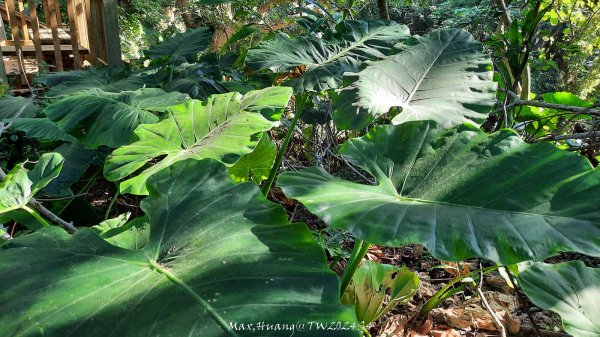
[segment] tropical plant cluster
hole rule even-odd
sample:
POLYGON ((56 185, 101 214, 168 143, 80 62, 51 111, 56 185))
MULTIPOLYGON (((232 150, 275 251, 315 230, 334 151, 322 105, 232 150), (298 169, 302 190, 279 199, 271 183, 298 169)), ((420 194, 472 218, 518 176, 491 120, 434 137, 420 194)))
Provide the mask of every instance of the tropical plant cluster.
POLYGON ((6 160, 0 185, 0 336, 369 336, 368 326, 394 308, 411 300, 419 286, 419 277, 410 269, 362 260, 372 244, 390 247, 419 244, 439 260, 450 261, 478 258, 482 267, 454 280, 427 301, 413 319, 425 318, 427 312, 484 274, 502 269, 511 285, 522 289, 535 305, 560 314, 565 332, 582 337, 600 336, 599 289, 600 271, 576 260, 550 264, 546 259, 565 251, 600 257, 600 173, 595 170, 598 104, 569 92, 546 93, 534 100, 525 75, 534 57, 528 48, 553 7, 542 2, 527 8, 521 18, 505 18, 505 29, 484 45, 464 29, 442 28, 420 35, 394 20, 354 20, 350 12, 336 12, 324 6, 301 7, 292 31, 266 34, 251 24, 241 27, 215 51, 212 30, 205 27, 191 28, 145 50, 143 59, 119 68, 102 67, 39 76, 29 98, 4 95, 0 101, 2 139, 25 138, 32 147, 26 158, 6 160), (275 195, 295 200, 330 227, 352 235, 355 244, 341 278, 329 268, 324 252, 305 224, 293 223, 275 195), (105 215, 92 224, 68 217, 66 210, 86 211, 75 201, 93 192, 101 183, 117 186, 105 215), (129 213, 115 205, 123 197, 141 207, 129 213), (302 160, 294 162, 289 151, 299 144, 306 146, 302 160), (246 42, 260 36, 258 44, 246 42))

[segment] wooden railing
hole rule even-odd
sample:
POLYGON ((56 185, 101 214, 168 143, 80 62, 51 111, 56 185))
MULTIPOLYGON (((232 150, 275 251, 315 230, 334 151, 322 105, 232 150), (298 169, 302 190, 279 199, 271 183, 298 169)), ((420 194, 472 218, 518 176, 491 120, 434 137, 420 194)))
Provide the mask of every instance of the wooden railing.
POLYGON ((60 6, 60 0, 0 0, 0 54, 3 60, 4 72, 0 66, 0 76, 17 75, 25 82, 27 75, 45 71, 53 72, 81 68, 86 62, 92 65, 107 64, 116 64, 121 62, 116 5, 116 0, 66 0, 66 8, 60 6), (5 26, 9 32, 9 37, 5 32, 5 26))

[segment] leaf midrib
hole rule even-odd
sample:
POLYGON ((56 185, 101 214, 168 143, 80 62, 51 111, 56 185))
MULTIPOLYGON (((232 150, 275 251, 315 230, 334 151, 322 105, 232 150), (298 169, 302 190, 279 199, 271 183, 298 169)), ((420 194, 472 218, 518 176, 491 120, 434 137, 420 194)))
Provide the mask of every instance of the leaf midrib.
MULTIPOLYGON (((369 32, 357 41, 350 44, 345 48, 342 48, 339 52, 335 53, 332 57, 327 58, 324 62, 320 63, 315 63, 314 60, 310 63, 306 63, 306 65, 312 65, 316 68, 320 67, 324 67, 325 65, 330 64, 334 62, 348 54, 353 50, 360 48, 361 46, 365 46, 365 42, 373 38, 378 34, 384 29, 379 29, 373 32, 369 32)), ((339 46, 339 44, 334 44, 328 43, 327 46, 333 48, 339 46)), ((311 47, 312 43, 316 40, 311 40, 311 47)), ((301 65, 300 63, 295 66, 301 65)), ((390 25, 385 27, 391 27, 390 25)), ((313 46, 313 50, 315 49, 313 46)))
POLYGON ((231 336, 238 337, 238 335, 216 311, 212 306, 199 295, 189 286, 182 280, 172 273, 167 269, 152 259, 148 259, 148 264, 151 269, 164 276, 175 285, 184 291, 193 298, 196 302, 200 304, 204 309, 216 322, 220 326, 231 336))
MULTIPOLYGON (((453 42, 457 35, 458 35, 459 31, 457 29, 451 39, 449 39, 445 46, 442 48, 440 48, 438 53, 434 58, 434 59, 428 67, 424 72, 423 75, 415 85, 409 96, 406 100, 406 104, 408 104, 412 99, 418 90, 418 89, 433 67, 436 64, 440 57, 445 51, 448 46, 453 42)), ((425 45, 427 41, 426 40, 421 43, 425 46, 425 45)))
MULTIPOLYGON (((375 195, 375 199, 384 198, 392 201, 396 201, 404 203, 410 203, 419 202, 427 204, 434 204, 455 207, 467 208, 492 212, 506 212, 519 215, 519 214, 531 216, 540 216, 554 218, 570 218, 564 216, 538 213, 501 209, 488 208, 479 206, 468 205, 434 200, 423 199, 415 197, 406 197, 400 196, 397 192, 393 194, 389 193, 381 183, 374 186, 355 183, 350 184, 360 186, 363 188, 376 188, 377 192, 362 189, 358 189, 361 194, 366 194, 375 195)), ((320 198, 336 195, 340 192, 333 192, 329 194, 319 193, 320 198)), ((351 202, 360 202, 366 199, 362 197, 351 202)), ((340 181, 340 179, 334 177, 327 173, 327 174, 334 178, 334 181, 340 181)), ((583 221, 589 221, 583 219, 573 218, 583 221)), ((288 185, 287 188, 294 186, 292 185, 288 185)), ((350 189, 355 187, 349 186, 350 189)), ((341 180, 342 182, 346 182, 345 180, 341 180)))

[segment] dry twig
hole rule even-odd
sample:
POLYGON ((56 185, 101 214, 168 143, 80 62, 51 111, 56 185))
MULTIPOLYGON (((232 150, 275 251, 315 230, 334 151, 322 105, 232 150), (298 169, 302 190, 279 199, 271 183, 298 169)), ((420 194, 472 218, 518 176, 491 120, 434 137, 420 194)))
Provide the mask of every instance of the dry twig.
MULTIPOLYGON (((480 278, 477 289, 479 295, 482 303, 485 308, 489 313, 493 319, 495 323, 500 330, 501 334, 502 337, 507 337, 506 330, 504 326, 501 322, 497 314, 490 305, 484 295, 482 288, 483 280, 484 280, 483 273, 484 272, 480 272, 480 278)), ((479 269, 482 269, 481 265, 479 269)))

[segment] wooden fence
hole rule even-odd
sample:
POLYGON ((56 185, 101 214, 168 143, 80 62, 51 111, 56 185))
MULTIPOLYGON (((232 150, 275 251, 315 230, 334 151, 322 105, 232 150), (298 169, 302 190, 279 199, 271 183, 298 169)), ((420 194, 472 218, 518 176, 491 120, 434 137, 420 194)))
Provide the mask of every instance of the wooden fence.
POLYGON ((29 77, 45 71, 56 72, 80 68, 86 64, 95 65, 105 64, 116 65, 121 63, 121 54, 117 16, 116 0, 4 0, 0 5, 0 55, 3 61, 0 66, 0 77, 17 76, 22 84, 27 82, 29 77))

